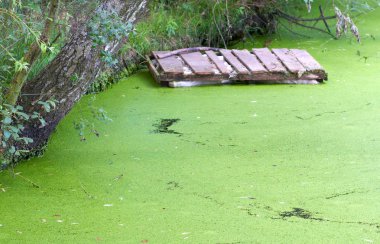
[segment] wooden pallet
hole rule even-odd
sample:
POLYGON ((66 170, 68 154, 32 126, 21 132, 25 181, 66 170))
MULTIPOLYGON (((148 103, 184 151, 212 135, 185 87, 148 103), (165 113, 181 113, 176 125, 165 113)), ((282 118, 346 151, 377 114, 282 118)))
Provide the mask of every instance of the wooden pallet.
POLYGON ((305 50, 281 48, 283 49, 254 48, 252 51, 244 50, 232 50, 202 47, 169 51, 154 51, 148 59, 148 67, 156 81, 162 86, 179 87, 202 85, 239 83, 273 83, 296 84, 318 84, 327 79, 327 74, 321 65, 305 50))

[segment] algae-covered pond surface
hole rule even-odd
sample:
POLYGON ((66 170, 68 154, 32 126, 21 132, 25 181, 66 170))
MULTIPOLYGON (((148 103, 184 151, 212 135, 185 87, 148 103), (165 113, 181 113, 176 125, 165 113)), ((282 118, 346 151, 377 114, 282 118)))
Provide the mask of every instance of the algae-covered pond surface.
POLYGON ((241 85, 174 89, 157 87, 148 72, 142 72, 122 81, 111 89, 97 96, 95 104, 104 108, 113 122, 106 124, 94 121, 101 136, 88 135, 86 141, 81 141, 72 123, 83 117, 92 120, 87 104, 91 97, 84 98, 62 122, 53 136, 45 155, 17 166, 15 171, 37 184, 38 189, 19 176, 14 177, 7 171, 0 174, 0 243, 92 243, 96 242, 113 243, 367 243, 380 243, 380 25, 380 10, 360 18, 358 24, 363 36, 363 43, 359 45, 347 39, 336 41, 321 36, 311 39, 296 39, 285 34, 273 40, 272 47, 304 48, 316 57, 329 73, 329 82, 317 86, 295 85, 241 85))

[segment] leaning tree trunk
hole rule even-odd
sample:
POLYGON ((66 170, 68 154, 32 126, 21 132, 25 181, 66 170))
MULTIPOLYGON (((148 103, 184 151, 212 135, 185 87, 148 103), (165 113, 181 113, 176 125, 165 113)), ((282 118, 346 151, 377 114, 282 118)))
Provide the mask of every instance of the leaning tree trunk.
MULTIPOLYGON (((59 102, 56 109, 48 113, 41 112, 48 125, 42 128, 38 122, 30 122, 26 125, 23 136, 33 139, 33 143, 29 144, 26 149, 39 149, 44 145, 55 128, 61 119, 70 111, 73 106, 87 90, 89 86, 100 73, 106 68, 106 64, 101 60, 100 55, 105 48, 113 54, 117 54, 122 45, 126 40, 116 42, 108 43, 106 47, 94 44, 90 36, 87 22, 90 20, 87 18, 78 23, 73 23, 71 31, 71 37, 53 61, 38 75, 32 80, 28 81, 23 88, 19 99, 18 104, 24 107, 24 110, 29 112, 36 111, 42 111, 38 104, 38 101, 45 101, 53 98, 59 102)), ((140 18, 146 14, 148 0, 103 0, 97 9, 104 11, 114 11, 125 21, 135 24, 140 18)))

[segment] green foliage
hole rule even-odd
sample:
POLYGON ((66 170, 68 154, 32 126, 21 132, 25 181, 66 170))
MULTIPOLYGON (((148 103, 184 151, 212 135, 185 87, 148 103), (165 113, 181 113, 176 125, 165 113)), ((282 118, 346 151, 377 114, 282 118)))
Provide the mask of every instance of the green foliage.
MULTIPOLYGON (((55 40, 54 44, 44 42, 39 39, 41 30, 43 30, 46 16, 42 11, 43 5, 38 1, 26 1, 12 0, 10 1, 0 1, 0 29, 2 30, 0 34, 0 82, 1 92, 8 85, 9 81, 13 78, 15 73, 24 70, 29 72, 28 78, 32 78, 55 57, 63 43, 63 39, 55 38, 59 36, 64 37, 67 30, 69 18, 69 13, 65 12, 57 17, 56 21, 58 25, 53 30, 51 39, 55 40), (42 56, 32 65, 28 64, 23 58, 25 54, 33 43, 37 43, 41 50, 42 56)), ((63 10, 66 8, 66 5, 60 5, 63 10)))
MULTIPOLYGON (((24 111, 22 106, 14 106, 6 104, 0 105, 0 116, 2 119, 0 122, 0 126, 2 134, 1 141, 1 148, 4 152, 5 158, 4 156, 2 164, 6 164, 12 161, 14 157, 18 157, 22 153, 29 152, 25 150, 21 150, 17 149, 15 145, 20 144, 26 145, 34 141, 30 138, 22 136, 23 131, 25 127, 24 126, 25 123, 30 120, 39 120, 41 127, 46 126, 46 122, 42 116, 39 112, 35 111, 30 114, 28 114, 24 111)), ((53 99, 46 101, 39 101, 38 103, 42 108, 45 112, 49 112, 56 107, 57 101, 53 99)))
POLYGON ((23 58, 19 59, 21 60, 16 60, 14 64, 15 68, 15 72, 19 72, 23 70, 28 70, 29 66, 28 68, 29 65, 26 61, 25 63, 23 58))
POLYGON ((118 14, 112 11, 107 11, 102 9, 98 9, 88 25, 90 30, 90 36, 93 42, 93 46, 102 46, 105 48, 101 53, 101 57, 104 62, 110 66, 113 66, 117 64, 118 60, 112 56, 111 52, 108 49, 107 45, 115 41, 120 41, 128 36, 132 29, 132 24, 121 19, 118 14))
POLYGON ((186 1, 182 0, 178 1, 163 0, 159 1, 157 0, 151 6, 151 16, 146 21, 139 23, 136 27, 136 31, 130 35, 130 48, 134 49, 141 55, 147 54, 153 50, 170 50, 181 47, 208 45, 206 46, 223 46, 231 40, 236 31, 250 32, 255 31, 245 21, 249 16, 254 14, 254 9, 246 6, 240 1, 235 1, 231 0, 223 1, 194 0, 186 1))
POLYGON ((178 28, 178 24, 174 21, 176 20, 171 19, 169 20, 168 21, 168 22, 166 26, 166 33, 168 37, 176 36, 175 35, 178 28))

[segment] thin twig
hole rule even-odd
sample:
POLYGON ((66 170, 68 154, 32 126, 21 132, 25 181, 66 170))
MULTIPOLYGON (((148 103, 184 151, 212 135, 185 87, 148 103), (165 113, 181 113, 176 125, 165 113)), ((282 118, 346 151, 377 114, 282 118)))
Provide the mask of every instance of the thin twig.
POLYGON ((39 185, 35 183, 31 180, 28 178, 23 176, 19 173, 15 173, 14 175, 19 177, 29 183, 33 185, 32 186, 36 188, 40 188, 40 187, 39 185))
POLYGON ((208 50, 215 51, 219 51, 220 49, 221 48, 205 47, 194 47, 192 48, 188 48, 180 49, 163 54, 162 54, 158 57, 161 59, 185 53, 193 52, 198 51, 210 51, 208 50))
POLYGON ((217 1, 214 6, 213 9, 213 17, 215 25, 218 31, 223 42, 225 48, 227 49, 227 46, 222 33, 217 23, 215 15, 215 9, 217 4, 219 4, 219 1, 217 1))
POLYGON ((80 181, 80 185, 83 191, 87 196, 88 198, 92 198, 94 197, 90 194, 88 192, 85 188, 81 182, 80 181))
POLYGON ((59 32, 55 38, 51 41, 50 45, 53 45, 61 36, 61 32, 59 32))
POLYGON ((279 22, 286 30, 295 35, 301 36, 306 38, 310 38, 312 37, 299 33, 298 33, 292 30, 284 24, 281 22, 279 22))
POLYGON ((318 21, 323 20, 336 19, 336 16, 330 16, 314 18, 300 18, 287 14, 284 12, 278 9, 277 10, 277 14, 278 14, 282 17, 289 18, 287 19, 292 19, 293 21, 306 22, 318 21))
POLYGON ((228 0, 225 0, 226 14, 227 24, 228 36, 230 40, 232 35, 231 32, 231 26, 229 18, 229 13, 228 8, 229 10, 228 4, 228 0))
POLYGON ((291 18, 288 18, 284 16, 279 16, 282 17, 290 22, 303 27, 311 29, 316 30, 329 35, 336 39, 336 37, 331 33, 330 33, 327 31, 323 29, 316 27, 307 25, 300 23, 295 20, 291 18))
POLYGON ((321 5, 319 5, 319 10, 321 15, 320 15, 324 23, 326 28, 331 35, 331 31, 329 27, 325 18, 324 19, 324 15, 323 10, 321 5))

